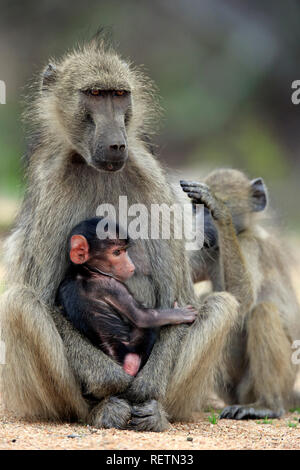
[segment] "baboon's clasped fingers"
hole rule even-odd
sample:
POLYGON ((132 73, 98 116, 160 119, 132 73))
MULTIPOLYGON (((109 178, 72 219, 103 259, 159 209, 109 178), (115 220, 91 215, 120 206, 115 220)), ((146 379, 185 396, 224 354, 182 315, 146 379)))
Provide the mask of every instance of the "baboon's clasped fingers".
POLYGON ((188 197, 192 199, 192 204, 202 204, 211 212, 213 217, 217 207, 217 202, 215 197, 208 186, 204 183, 189 181, 181 180, 180 183, 183 191, 187 193, 188 197))

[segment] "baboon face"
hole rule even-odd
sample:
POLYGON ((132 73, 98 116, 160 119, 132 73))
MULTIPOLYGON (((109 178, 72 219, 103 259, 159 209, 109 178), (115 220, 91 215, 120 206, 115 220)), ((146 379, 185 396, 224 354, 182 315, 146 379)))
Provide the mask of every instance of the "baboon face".
POLYGON ((43 73, 42 93, 48 97, 52 97, 58 117, 59 125, 63 128, 67 143, 71 146, 71 152, 83 159, 88 164, 101 171, 114 172, 122 169, 128 157, 127 130, 132 112, 131 88, 129 84, 130 73, 127 65, 114 56, 102 56, 96 52, 91 53, 87 56, 75 56, 57 66, 49 65, 43 73))
POLYGON ((128 157, 126 125, 126 118, 131 108, 131 99, 130 92, 126 90, 103 90, 97 87, 80 90, 79 107, 83 110, 82 117, 79 127, 79 132, 76 137, 76 145, 80 152, 87 162, 99 170, 110 171, 118 171, 123 167, 128 157))

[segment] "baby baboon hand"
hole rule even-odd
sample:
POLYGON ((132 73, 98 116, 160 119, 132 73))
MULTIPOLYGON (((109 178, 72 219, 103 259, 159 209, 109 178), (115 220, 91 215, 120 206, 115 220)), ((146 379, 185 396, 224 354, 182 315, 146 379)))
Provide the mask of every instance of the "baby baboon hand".
POLYGON ((208 185, 198 182, 181 180, 180 183, 182 189, 191 199, 193 204, 203 204, 210 212, 214 220, 219 221, 228 219, 228 217, 231 218, 229 210, 224 203, 215 196, 208 185))
POLYGON ((198 312, 192 305, 188 305, 183 307, 177 307, 177 302, 175 302, 174 317, 174 324, 187 323, 191 323, 195 320, 198 313, 198 312))

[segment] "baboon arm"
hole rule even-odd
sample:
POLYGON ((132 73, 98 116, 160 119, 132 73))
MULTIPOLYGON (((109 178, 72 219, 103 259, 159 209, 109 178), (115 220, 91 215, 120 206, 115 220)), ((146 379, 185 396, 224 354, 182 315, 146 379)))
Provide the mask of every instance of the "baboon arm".
POLYGON ((172 313, 174 310, 171 309, 167 311, 161 312, 157 310, 144 307, 137 302, 128 291, 126 287, 118 283, 118 287, 111 295, 108 291, 103 298, 105 302, 118 312, 121 317, 125 317, 131 321, 137 328, 151 328, 156 327, 170 323, 174 323, 172 313))
POLYGON ((234 227, 232 218, 229 207, 211 191, 210 187, 203 183, 182 180, 181 184, 183 191, 187 193, 193 204, 203 204, 210 212, 218 232, 219 260, 219 272, 220 270, 219 288, 234 295, 240 304, 240 311, 243 315, 248 312, 254 304, 254 291, 250 274, 247 265, 240 247, 239 241, 234 227))
POLYGON ((182 308, 176 307, 168 309, 156 309, 146 308, 139 304, 131 295, 128 291, 125 286, 119 285, 113 296, 108 293, 104 295, 103 300, 117 311, 121 317, 125 317, 131 321, 137 328, 154 328, 172 324, 189 323, 193 321, 195 312, 194 313, 188 308, 182 308))
POLYGON ((218 228, 219 244, 219 258, 222 290, 229 292, 234 295, 240 304, 240 313, 245 314, 251 310, 255 302, 255 294, 251 274, 248 269, 246 261, 242 252, 238 238, 231 220, 227 221, 228 222, 217 220, 216 224, 218 228))
POLYGON ((88 339, 81 335, 59 311, 55 311, 53 314, 54 321, 59 332, 63 340, 68 360, 73 370, 83 387, 85 393, 91 394, 100 399, 107 396, 121 393, 126 390, 132 381, 132 377, 124 372, 121 366, 116 363, 108 356, 90 343, 88 339))

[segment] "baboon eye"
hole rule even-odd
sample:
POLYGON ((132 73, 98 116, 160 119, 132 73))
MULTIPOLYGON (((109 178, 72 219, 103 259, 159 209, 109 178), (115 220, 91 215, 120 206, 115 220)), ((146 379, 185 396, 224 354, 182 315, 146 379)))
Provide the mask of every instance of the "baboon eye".
POLYGON ((117 90, 114 92, 115 96, 122 96, 126 95, 127 92, 124 90, 117 90))
POLYGON ((92 89, 91 88, 90 93, 92 96, 97 96, 101 95, 101 91, 98 89, 92 89))

